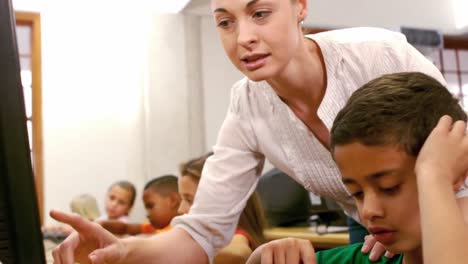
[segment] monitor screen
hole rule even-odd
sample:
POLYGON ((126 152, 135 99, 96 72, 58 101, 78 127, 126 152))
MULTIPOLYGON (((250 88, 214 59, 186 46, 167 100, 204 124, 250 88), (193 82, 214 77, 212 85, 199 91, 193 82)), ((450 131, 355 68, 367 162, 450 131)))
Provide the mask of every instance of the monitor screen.
POLYGON ((22 86, 20 76, 20 69, 15 29, 15 21, 11 0, 0 0, 0 264, 40 264, 45 263, 44 250, 40 225, 39 214, 26 127, 26 118, 22 86))

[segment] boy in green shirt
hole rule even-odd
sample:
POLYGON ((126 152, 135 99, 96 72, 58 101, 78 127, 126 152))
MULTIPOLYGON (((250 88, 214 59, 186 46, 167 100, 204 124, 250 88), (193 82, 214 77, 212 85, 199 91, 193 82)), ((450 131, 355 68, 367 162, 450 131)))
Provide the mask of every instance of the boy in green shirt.
MULTIPOLYGON (((357 243, 346 246, 339 247, 315 253, 316 259, 316 263, 324 263, 331 264, 348 263, 365 264, 369 263, 376 264, 401 264, 403 260, 403 255, 401 254, 395 256, 390 259, 382 256, 378 261, 374 262, 369 259, 369 255, 362 253, 361 249, 363 243, 357 243)), ((292 262, 286 262, 289 264, 292 262)))
MULTIPOLYGON (((331 152, 341 172, 343 182, 356 202, 361 220, 374 238, 384 246, 386 250, 400 254, 390 259, 383 257, 376 263, 402 263, 406 264, 433 263, 466 263, 468 259, 468 233, 461 207, 467 203, 467 198, 456 197, 455 190, 459 196, 466 196, 466 178, 468 170, 468 137, 466 133, 466 114, 446 88, 436 80, 421 73, 396 73, 382 76, 366 84, 355 92, 344 107, 338 114, 331 130, 331 152)), ((297 239, 283 239, 271 242, 257 249, 247 263, 277 264, 314 263, 324 264, 343 263, 370 263, 368 256, 361 252, 362 243, 319 252, 315 254, 309 241, 297 239)))

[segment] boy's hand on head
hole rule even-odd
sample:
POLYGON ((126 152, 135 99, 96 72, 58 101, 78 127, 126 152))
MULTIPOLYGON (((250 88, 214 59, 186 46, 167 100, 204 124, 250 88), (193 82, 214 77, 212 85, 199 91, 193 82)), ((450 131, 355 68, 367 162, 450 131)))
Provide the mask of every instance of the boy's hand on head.
POLYGON ((315 250, 309 240, 289 238, 285 238, 283 239, 273 240, 257 248, 251 255, 245 264, 312 264, 316 264, 315 250))
POLYGON ((468 137, 466 133, 466 122, 462 121, 453 122, 452 118, 448 116, 443 116, 431 133, 424 144, 417 158, 415 169, 417 177, 435 177, 442 180, 446 179, 450 181, 456 191, 465 180, 468 172, 468 137))
POLYGON ((126 254, 126 250, 122 243, 114 236, 97 223, 91 222, 76 214, 71 214, 55 211, 51 211, 49 215, 58 221, 68 224, 77 231, 73 233, 64 241, 53 250, 52 254, 54 259, 54 263, 59 264, 72 264, 78 262, 84 264, 93 263, 91 264, 112 263, 121 263, 121 261, 126 254))

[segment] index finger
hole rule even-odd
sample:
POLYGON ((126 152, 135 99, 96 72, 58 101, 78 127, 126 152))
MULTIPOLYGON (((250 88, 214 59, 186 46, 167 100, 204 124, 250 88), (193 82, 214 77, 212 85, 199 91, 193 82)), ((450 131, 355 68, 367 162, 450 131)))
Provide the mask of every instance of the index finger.
POLYGON ((440 130, 446 132, 444 131, 449 131, 452 129, 453 121, 452 117, 448 115, 443 115, 439 120, 435 128, 436 129, 440 130))
POLYGON ((56 220, 60 222, 68 224, 74 228, 78 233, 93 233, 97 231, 95 225, 91 222, 76 214, 70 214, 59 211, 53 210, 50 211, 50 216, 56 220))

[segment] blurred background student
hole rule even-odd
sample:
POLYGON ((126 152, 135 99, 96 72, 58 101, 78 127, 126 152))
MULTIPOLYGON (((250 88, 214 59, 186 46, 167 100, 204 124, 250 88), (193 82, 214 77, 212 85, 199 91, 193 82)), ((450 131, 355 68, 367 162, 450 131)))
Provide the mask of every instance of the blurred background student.
POLYGON ((150 234, 160 233, 169 230, 171 227, 170 223, 173 218, 178 215, 178 210, 181 200, 178 191, 177 177, 173 175, 164 175, 151 180, 145 185, 142 199, 147 213, 148 222, 140 223, 126 223, 114 220, 101 221, 99 222, 104 228, 117 235, 127 235, 150 234))
MULTIPOLYGON (((247 260, 253 251, 265 241, 263 233, 265 221, 260 199, 257 193, 254 192, 247 202, 246 206, 240 216, 237 228, 234 236, 229 245, 219 251, 212 262, 215 264, 244 264, 247 260)), ((188 213, 192 205, 202 173, 203 167, 207 158, 214 153, 211 152, 201 157, 196 158, 184 163, 180 167, 179 192, 182 199, 179 209, 179 214, 184 214, 188 213)))
POLYGON ((119 181, 112 184, 109 188, 106 194, 105 207, 105 212, 107 212, 95 220, 97 221, 116 220, 124 222, 129 222, 129 213, 133 206, 135 200, 136 194, 136 190, 135 186, 131 183, 127 181, 119 181))

